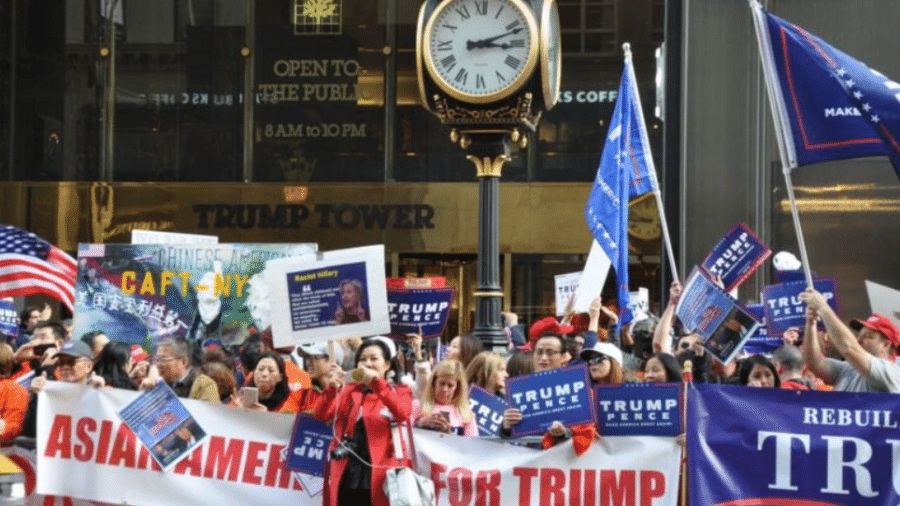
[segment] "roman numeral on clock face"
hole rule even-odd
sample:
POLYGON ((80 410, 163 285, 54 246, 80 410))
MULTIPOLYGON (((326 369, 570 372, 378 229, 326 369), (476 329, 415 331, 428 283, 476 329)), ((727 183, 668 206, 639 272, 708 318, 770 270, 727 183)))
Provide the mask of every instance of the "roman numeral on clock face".
POLYGON ((465 84, 467 80, 468 73, 465 68, 461 68, 457 74, 456 75, 454 79, 457 83, 465 84))
POLYGON ((521 62, 519 59, 511 55, 509 55, 504 61, 510 68, 515 69, 518 67, 521 62))
POLYGON ((483 16, 487 14, 488 2, 487 0, 475 0, 474 4, 477 14, 483 16))
POLYGON ((440 60, 441 64, 445 67, 447 71, 450 71, 455 65, 456 60, 454 55, 450 55, 440 60))

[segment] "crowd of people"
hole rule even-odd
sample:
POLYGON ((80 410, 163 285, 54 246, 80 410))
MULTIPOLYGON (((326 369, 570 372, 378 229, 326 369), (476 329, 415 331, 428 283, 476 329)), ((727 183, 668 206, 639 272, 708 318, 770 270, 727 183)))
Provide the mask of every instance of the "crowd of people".
MULTIPOLYGON (((472 385, 504 399, 506 379, 573 365, 584 365, 593 384, 691 381, 801 390, 836 390, 860 392, 900 392, 900 370, 896 356, 900 332, 888 318, 877 314, 845 324, 829 307, 823 295, 810 288, 800 296, 807 306, 806 328, 793 328, 783 334, 783 344, 770 355, 749 355, 724 364, 705 353, 699 337, 680 328, 674 311, 683 287, 675 281, 670 289, 668 305, 659 317, 652 315, 619 328, 616 312, 594 299, 587 314, 540 318, 527 327, 519 323, 516 314, 504 313, 508 348, 502 352, 483 349, 481 341, 472 335, 456 336, 445 345, 412 333, 400 341, 383 336, 346 338, 275 349, 268 331, 251 337, 239 347, 227 347, 216 341, 196 342, 178 338, 160 340, 152 350, 119 342, 99 330, 80 336, 70 336, 71 323, 52 320, 47 308, 27 307, 20 317, 23 324, 19 338, 0 343, 0 433, 4 442, 35 435, 38 394, 50 381, 87 384, 103 388, 150 389, 162 380, 180 397, 224 404, 240 409, 286 413, 308 413, 333 426, 334 434, 325 478, 324 505, 388 504, 382 488, 386 472, 404 453, 393 447, 392 431, 401 423, 450 434, 477 437, 478 431, 468 399, 472 385)), ((595 428, 571 427, 554 421, 540 445, 547 448, 580 433, 598 437, 595 428)), ((513 407, 504 412, 499 438, 512 438, 512 428, 522 420, 522 413, 513 407)))

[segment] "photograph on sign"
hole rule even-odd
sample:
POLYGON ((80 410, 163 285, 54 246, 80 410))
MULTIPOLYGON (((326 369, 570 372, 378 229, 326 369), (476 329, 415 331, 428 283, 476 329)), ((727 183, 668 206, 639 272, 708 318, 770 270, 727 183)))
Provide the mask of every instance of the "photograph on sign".
POLYGON ((312 256, 274 260, 266 263, 265 275, 269 290, 273 313, 285 316, 272 321, 273 340, 276 347, 291 346, 314 340, 325 340, 351 335, 366 336, 390 333, 390 329, 384 268, 384 245, 328 251, 312 256))
POLYGON ((163 469, 168 469, 184 457, 206 437, 206 433, 188 411, 176 394, 164 381, 160 380, 154 388, 143 392, 117 413, 148 450, 150 454, 160 465, 163 469))
POLYGON ((72 335, 80 336, 88 332, 100 330, 117 341, 140 345, 150 349, 162 338, 183 338, 200 345, 208 339, 216 339, 226 346, 243 344, 250 336, 261 334, 269 328, 272 318, 268 288, 262 273, 266 260, 314 254, 318 246, 313 243, 283 244, 161 244, 79 244, 78 265, 72 335))

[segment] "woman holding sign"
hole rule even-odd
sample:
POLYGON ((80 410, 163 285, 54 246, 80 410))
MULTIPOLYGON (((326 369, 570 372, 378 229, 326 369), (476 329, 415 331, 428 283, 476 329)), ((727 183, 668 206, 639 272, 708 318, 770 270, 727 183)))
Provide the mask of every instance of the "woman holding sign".
POLYGON ((392 385, 388 379, 396 370, 396 346, 390 339, 379 336, 365 340, 356 351, 355 358, 356 370, 352 372, 353 381, 337 391, 341 381, 335 380, 326 388, 315 409, 314 416, 324 422, 333 424, 334 437, 329 448, 330 456, 324 476, 325 484, 323 498, 323 506, 358 505, 389 506, 383 487, 387 469, 409 463, 400 459, 408 450, 393 447, 392 423, 408 423, 412 409, 412 391, 405 385, 392 385))

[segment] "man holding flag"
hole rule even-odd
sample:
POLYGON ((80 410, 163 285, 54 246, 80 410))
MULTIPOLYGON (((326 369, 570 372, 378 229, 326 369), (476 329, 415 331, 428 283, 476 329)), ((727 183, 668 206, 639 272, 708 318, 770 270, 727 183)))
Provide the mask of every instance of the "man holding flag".
MULTIPOLYGON (((616 271, 618 304, 620 309, 619 328, 629 323, 633 317, 629 309, 628 254, 628 232, 629 199, 653 191, 657 197, 658 208, 662 211, 656 175, 643 117, 629 45, 623 45, 625 52, 625 67, 620 84, 616 106, 611 119, 598 170, 585 210, 587 225, 595 239, 609 258, 616 271)), ((665 218, 661 216, 673 274, 677 278, 665 218)))

